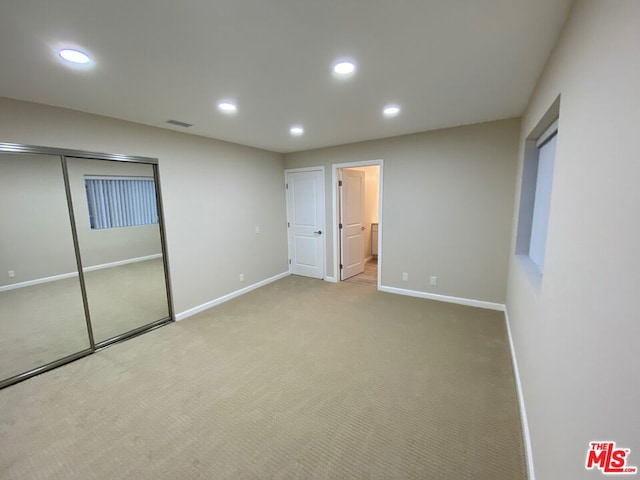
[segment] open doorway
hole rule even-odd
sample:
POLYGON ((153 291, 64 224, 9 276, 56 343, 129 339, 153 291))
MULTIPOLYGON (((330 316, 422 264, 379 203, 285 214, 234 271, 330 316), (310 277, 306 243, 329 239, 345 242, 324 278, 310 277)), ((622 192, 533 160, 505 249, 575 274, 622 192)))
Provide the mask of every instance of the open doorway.
POLYGON ((334 213, 335 236, 334 241, 335 248, 337 280, 377 287, 380 285, 380 227, 382 198, 381 194, 382 176, 382 160, 334 165, 335 204, 334 213))

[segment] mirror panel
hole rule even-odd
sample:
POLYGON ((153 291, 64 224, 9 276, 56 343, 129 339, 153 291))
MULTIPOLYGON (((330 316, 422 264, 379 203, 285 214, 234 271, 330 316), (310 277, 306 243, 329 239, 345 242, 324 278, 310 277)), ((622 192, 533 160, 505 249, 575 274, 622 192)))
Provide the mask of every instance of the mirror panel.
POLYGON ((67 158, 67 167, 73 202, 74 213, 91 322, 96 344, 169 316, 169 312, 156 199, 153 166, 148 164, 76 158, 67 158))
POLYGON ((0 234, 0 379, 5 379, 87 349, 91 348, 78 274, 61 161, 57 156, 0 153, 0 216, 2 223, 0 234))

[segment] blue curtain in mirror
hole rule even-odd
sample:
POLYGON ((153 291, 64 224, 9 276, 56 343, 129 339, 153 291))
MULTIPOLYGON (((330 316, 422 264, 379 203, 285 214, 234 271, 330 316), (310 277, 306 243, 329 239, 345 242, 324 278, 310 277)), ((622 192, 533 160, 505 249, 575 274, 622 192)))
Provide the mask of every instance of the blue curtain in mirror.
POLYGON ((85 177, 85 183, 88 204, 90 224, 92 229, 102 229, 152 224, 158 224, 158 219, 155 188, 153 178, 140 177, 136 178, 124 177, 85 177))

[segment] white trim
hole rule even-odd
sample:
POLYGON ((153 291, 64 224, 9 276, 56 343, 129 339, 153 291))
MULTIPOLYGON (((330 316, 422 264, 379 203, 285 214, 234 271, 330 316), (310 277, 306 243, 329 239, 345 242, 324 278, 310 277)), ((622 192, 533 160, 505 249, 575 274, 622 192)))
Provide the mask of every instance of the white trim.
POLYGON ((363 264, 365 264, 372 260, 373 256, 371 254, 369 257, 365 258, 363 262, 365 263, 363 264))
MULTIPOLYGON (((323 261, 322 270, 323 270, 321 279, 325 278, 326 273, 327 251, 326 228, 326 180, 325 165, 317 165, 319 166, 284 169, 285 183, 285 194, 286 220, 289 225, 290 219, 290 212, 289 197, 287 192, 288 188, 288 173, 319 171, 322 171, 322 196, 323 194, 322 203, 321 228, 325 233, 323 240, 323 261)), ((291 239, 289 226, 287 226, 288 261, 292 260, 291 251, 292 253, 291 239)), ((291 264, 288 263, 288 273, 291 274, 291 264)))
POLYGON ((286 277, 291 274, 287 271, 253 284, 241 289, 237 290, 218 298, 179 313, 175 317, 178 322, 179 321, 211 308, 237 297, 256 289, 286 277))
MULTIPOLYGON (((75 277, 78 275, 77 272, 71 272, 58 275, 31 280, 8 285, 0 286, 0 292, 46 283, 75 277)), ((163 257, 162 254, 154 254, 146 256, 129 259, 83 268, 83 272, 89 272, 102 269, 149 260, 163 257)))
POLYGON ((324 171, 325 167, 324 165, 320 165, 316 166, 308 167, 295 168, 291 168, 285 169, 285 173, 288 172, 292 173, 305 172, 313 171, 322 170, 324 171))
POLYGON ((75 277, 78 275, 77 272, 68 273, 27 281, 21 282, 3 286, 0 286, 0 292, 2 292, 20 288, 27 287, 44 283, 75 277))
POLYGON ((512 336, 510 326, 509 318, 506 305, 504 311, 506 325, 512 360, 514 374, 519 405, 521 423, 525 448, 525 456, 528 472, 528 480, 535 480, 535 474, 533 460, 532 447, 523 393, 520 375, 512 336))
POLYGON ((338 283, 338 281, 336 277, 332 276, 326 276, 324 277, 324 281, 325 281, 333 283, 338 283))
POLYGON ((129 259, 127 259, 109 263, 92 266, 83 268, 83 272, 89 272, 102 269, 107 268, 145 261, 160 258, 162 258, 162 254, 160 253, 146 256, 129 259))
POLYGON ((339 262, 340 262, 338 245, 339 241, 338 216, 337 190, 338 170, 342 168, 348 168, 370 166, 379 166, 379 179, 378 238, 378 256, 377 289, 381 291, 382 265, 382 237, 383 215, 383 191, 384 159, 378 159, 376 160, 369 160, 363 161, 332 164, 332 218, 334 269, 334 274, 337 283, 340 277, 339 262))
POLYGON ((483 301, 458 297, 448 296, 424 292, 399 288, 386 286, 379 286, 378 290, 385 292, 409 296, 439 301, 464 305, 492 310, 505 311, 505 305, 497 303, 483 301))

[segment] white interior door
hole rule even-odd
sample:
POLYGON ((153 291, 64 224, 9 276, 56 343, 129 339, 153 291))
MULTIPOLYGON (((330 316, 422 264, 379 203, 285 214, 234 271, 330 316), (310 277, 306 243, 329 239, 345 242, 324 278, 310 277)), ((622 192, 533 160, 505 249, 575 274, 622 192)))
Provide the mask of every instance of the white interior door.
POLYGON ((345 280, 364 271, 364 236, 365 232, 364 217, 364 188, 365 173, 359 170, 343 169, 341 173, 340 201, 340 215, 341 259, 341 279, 345 280))
POLYGON ((307 171, 286 171, 286 178, 288 235, 289 239, 290 272, 293 274, 322 279, 324 278, 324 246, 325 230, 324 221, 325 217, 324 208, 325 201, 324 194, 324 169, 307 171))

